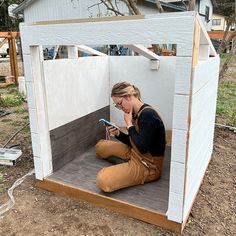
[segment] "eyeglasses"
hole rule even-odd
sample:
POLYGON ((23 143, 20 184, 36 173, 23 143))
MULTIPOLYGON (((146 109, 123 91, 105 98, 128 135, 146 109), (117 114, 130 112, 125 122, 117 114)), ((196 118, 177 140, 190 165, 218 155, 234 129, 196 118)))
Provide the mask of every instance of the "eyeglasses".
POLYGON ((122 105, 123 99, 122 97, 121 99, 117 104, 116 102, 115 106, 117 109, 122 109, 122 105))

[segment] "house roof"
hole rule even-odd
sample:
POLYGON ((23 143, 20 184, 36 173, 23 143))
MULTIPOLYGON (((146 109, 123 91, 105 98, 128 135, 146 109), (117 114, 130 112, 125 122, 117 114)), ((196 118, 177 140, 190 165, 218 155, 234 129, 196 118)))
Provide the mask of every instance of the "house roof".
POLYGON ((37 0, 26 0, 24 1, 17 7, 13 10, 13 13, 18 14, 19 13, 23 13, 23 10, 28 6, 37 0))
MULTIPOLYGON (((184 7, 178 6, 172 3, 175 2, 179 2, 180 0, 179 1, 177 0, 176 1, 170 0, 168 3, 168 0, 163 0, 165 1, 161 1, 162 6, 168 7, 179 11, 186 11, 186 9, 184 7)), ((17 14, 19 13, 23 13, 23 10, 28 6, 34 2, 38 0, 26 0, 24 1, 17 7, 13 10, 13 13, 17 14)), ((156 0, 146 0, 144 1, 152 3, 156 4, 156 0)), ((214 7, 218 6, 217 5, 216 0, 211 0, 214 7)))
MULTIPOLYGON (((161 4, 165 6, 166 5, 167 6, 169 6, 176 5, 172 3, 175 2, 181 2, 181 0, 164 0, 160 2, 162 3, 161 4)), ((214 7, 218 6, 217 5, 216 0, 211 0, 214 7)), ((154 0, 145 0, 145 1, 153 3, 155 3, 158 1, 154 0)), ((188 1, 186 0, 185 0, 183 1, 188 1)))

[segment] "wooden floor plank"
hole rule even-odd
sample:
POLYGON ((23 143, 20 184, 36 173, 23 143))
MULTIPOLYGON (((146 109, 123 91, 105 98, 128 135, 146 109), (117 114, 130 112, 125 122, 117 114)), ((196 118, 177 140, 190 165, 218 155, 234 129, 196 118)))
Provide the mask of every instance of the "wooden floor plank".
POLYGON ((112 165, 106 161, 100 159, 96 157, 94 148, 91 148, 86 152, 82 155, 80 155, 64 166, 55 172, 47 179, 57 181, 68 184, 76 188, 83 189, 94 193, 112 198, 129 203, 130 204, 153 211, 162 212, 160 213, 166 214, 168 205, 169 183, 170 159, 170 148, 167 148, 165 157, 163 175, 161 179, 157 181, 143 185, 136 186, 125 189, 120 190, 113 193, 105 193, 98 189, 96 185, 96 176, 98 172, 102 167, 112 165))

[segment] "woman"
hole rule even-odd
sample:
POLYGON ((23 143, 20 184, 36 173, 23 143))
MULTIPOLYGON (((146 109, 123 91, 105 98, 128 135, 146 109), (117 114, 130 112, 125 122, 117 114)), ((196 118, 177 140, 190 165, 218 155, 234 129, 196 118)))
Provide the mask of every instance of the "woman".
POLYGON ((109 133, 115 136, 119 141, 101 140, 96 144, 96 153, 101 158, 106 159, 112 156, 115 156, 127 161, 121 164, 106 167, 99 171, 96 181, 98 187, 105 192, 111 192, 119 189, 141 184, 159 179, 161 175, 162 166, 165 149, 165 127, 158 113, 150 106, 142 102, 139 89, 136 87, 126 82, 122 82, 114 85, 112 89, 111 96, 116 108, 121 109, 124 113, 124 117, 127 127, 126 126, 128 135, 115 128, 109 127, 109 133))

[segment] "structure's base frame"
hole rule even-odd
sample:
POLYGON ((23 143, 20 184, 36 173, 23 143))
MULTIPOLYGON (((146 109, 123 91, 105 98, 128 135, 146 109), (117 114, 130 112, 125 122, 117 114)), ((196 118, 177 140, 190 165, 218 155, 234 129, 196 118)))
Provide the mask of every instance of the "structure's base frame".
POLYGON ((108 209, 140 220, 145 222, 159 226, 178 233, 181 233, 184 227, 184 225, 180 223, 175 222, 168 220, 166 215, 163 215, 163 213, 151 211, 144 208, 139 207, 113 198, 111 198, 75 187, 58 181, 54 181, 49 179, 45 179, 42 181, 36 179, 36 185, 41 188, 50 191, 57 193, 64 196, 68 196, 80 199, 89 202, 98 206, 103 207, 108 209))

